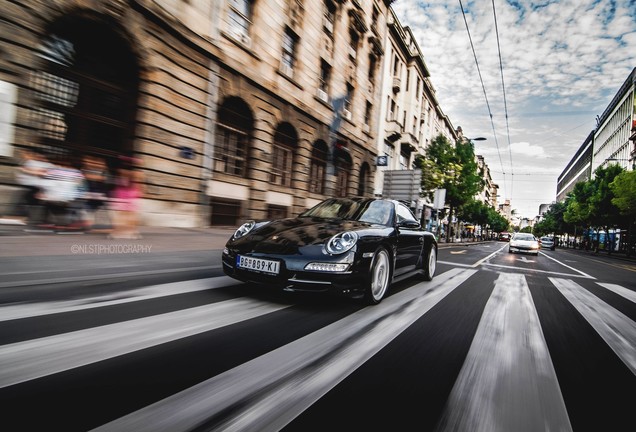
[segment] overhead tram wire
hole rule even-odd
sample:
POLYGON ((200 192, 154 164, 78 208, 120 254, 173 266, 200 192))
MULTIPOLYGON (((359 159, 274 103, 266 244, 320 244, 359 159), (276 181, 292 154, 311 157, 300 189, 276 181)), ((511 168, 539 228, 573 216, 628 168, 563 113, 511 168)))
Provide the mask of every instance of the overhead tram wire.
POLYGON ((509 119, 507 107, 507 102, 502 60, 498 27, 497 16, 496 11, 495 4, 494 0, 492 0, 492 6, 493 10, 494 22, 497 44, 500 68, 502 87, 504 105, 506 126, 509 153, 510 163, 510 173, 511 177, 510 196, 512 200, 514 184, 514 174, 512 158, 510 135, 509 126, 509 119))
POLYGON ((461 0, 458 0, 459 2, 466 28, 478 73, 482 88, 486 103, 490 118, 491 125, 497 150, 502 171, 504 175, 504 196, 506 196, 506 185, 505 178, 506 174, 504 169, 497 137, 494 124, 493 117, 482 76, 472 38, 467 21, 462 2, 461 0))

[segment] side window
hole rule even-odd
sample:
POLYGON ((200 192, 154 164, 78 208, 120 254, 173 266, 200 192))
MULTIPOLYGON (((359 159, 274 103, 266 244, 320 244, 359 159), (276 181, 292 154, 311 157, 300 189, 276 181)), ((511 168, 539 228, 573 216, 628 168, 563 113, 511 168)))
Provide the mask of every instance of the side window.
POLYGON ((402 204, 398 204, 397 209, 397 223, 400 223, 404 221, 412 221, 417 223, 417 221, 411 212, 406 206, 402 204))

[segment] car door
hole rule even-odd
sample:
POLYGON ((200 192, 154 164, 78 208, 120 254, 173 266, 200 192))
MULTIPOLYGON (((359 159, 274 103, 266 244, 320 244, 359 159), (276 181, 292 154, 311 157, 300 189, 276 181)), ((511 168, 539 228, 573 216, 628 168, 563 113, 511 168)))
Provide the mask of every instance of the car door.
POLYGON ((396 208, 397 241, 396 256, 394 273, 395 277, 415 269, 423 246, 423 237, 419 222, 405 205, 398 203, 396 208))

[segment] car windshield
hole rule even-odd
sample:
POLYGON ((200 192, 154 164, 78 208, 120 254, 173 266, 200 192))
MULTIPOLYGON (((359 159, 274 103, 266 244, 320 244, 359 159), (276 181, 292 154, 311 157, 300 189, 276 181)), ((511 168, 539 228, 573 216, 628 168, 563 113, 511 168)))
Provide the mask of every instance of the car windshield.
POLYGON ((529 234, 518 234, 513 237, 514 240, 527 241, 534 241, 535 239, 533 235, 529 234))
POLYGON ((329 199, 302 213, 299 217, 310 217, 326 219, 334 219, 353 220, 375 224, 389 225, 392 219, 393 205, 391 202, 382 200, 365 200, 329 199))

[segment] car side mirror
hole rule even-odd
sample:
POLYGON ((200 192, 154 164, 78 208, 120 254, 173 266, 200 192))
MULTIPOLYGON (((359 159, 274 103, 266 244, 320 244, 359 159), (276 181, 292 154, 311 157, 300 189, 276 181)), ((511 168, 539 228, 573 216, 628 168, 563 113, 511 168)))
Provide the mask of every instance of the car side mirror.
POLYGON ((405 220, 398 222, 397 226, 400 228, 413 229, 417 229, 421 227, 420 223, 416 221, 408 220, 405 220))

